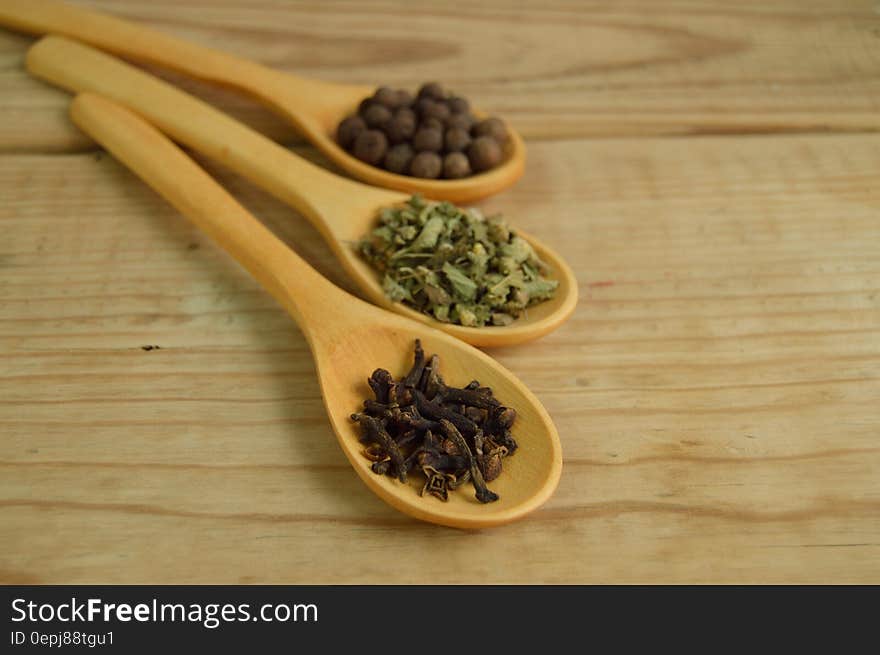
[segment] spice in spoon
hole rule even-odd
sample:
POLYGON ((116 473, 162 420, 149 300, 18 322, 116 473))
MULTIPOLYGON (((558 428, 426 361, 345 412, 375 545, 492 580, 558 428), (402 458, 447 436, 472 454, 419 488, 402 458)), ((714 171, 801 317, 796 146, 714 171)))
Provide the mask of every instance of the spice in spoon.
POLYGON ((402 89, 395 90, 383 85, 360 103, 357 111, 340 122, 337 128, 337 141, 345 149, 361 161, 397 174, 430 179, 458 179, 489 170, 499 165, 504 158, 504 149, 509 140, 509 133, 504 122, 496 117, 480 119, 471 114, 469 100, 449 93, 434 81, 422 85, 415 96, 402 89))
POLYGON ((485 504, 499 499, 485 484, 495 480, 502 471, 502 459, 516 451, 517 445, 510 431, 516 417, 516 410, 504 406, 495 398, 491 389, 480 385, 476 380, 461 388, 447 386, 439 372, 439 359, 436 354, 427 359, 420 341, 416 340, 413 366, 403 378, 396 381, 386 369, 376 369, 367 381, 376 398, 364 400, 364 411, 350 415, 361 427, 365 456, 372 461, 372 471, 406 482, 410 474, 419 473, 426 478, 421 491, 446 501, 449 492, 468 482, 472 484, 478 501, 485 504))
POLYGON ((485 217, 476 209, 463 209, 447 202, 432 202, 415 195, 402 205, 383 209, 379 216, 379 225, 359 243, 359 251, 366 260, 383 275, 382 288, 390 299, 401 302, 440 321, 469 327, 506 326, 524 314, 528 307, 553 297, 559 282, 545 277, 549 271, 528 242, 517 234, 500 216, 485 217))

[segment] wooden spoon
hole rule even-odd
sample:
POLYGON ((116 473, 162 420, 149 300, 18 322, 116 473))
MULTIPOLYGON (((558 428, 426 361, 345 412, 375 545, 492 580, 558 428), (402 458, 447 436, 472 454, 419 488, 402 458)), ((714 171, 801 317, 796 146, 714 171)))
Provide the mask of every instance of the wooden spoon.
POLYGON ((70 111, 74 122, 136 173, 233 256, 285 307, 304 333, 314 357, 324 402, 335 434, 350 463, 370 489, 395 508, 421 520, 462 528, 486 527, 513 521, 540 506, 555 490, 561 471, 561 449, 556 429, 541 403, 516 377, 484 353, 440 331, 373 306, 332 285, 260 223, 202 169, 157 130, 120 105, 96 95, 84 94, 75 97, 70 111), (398 377, 408 370, 415 338, 421 339, 426 351, 440 355, 443 375, 451 384, 465 384, 473 378, 492 388, 499 399, 519 413, 513 430, 521 446, 506 460, 504 473, 490 485, 501 499, 493 503, 479 504, 469 486, 456 490, 445 503, 429 496, 421 497, 415 482, 405 483, 372 472, 358 440, 359 431, 349 418, 371 394, 365 380, 377 366, 386 368, 398 377))
POLYGON ((134 60, 155 64, 205 80, 218 83, 244 91, 294 124, 300 132, 337 165, 351 175, 371 184, 456 202, 471 202, 503 190, 520 178, 525 167, 525 146, 520 136, 512 128, 503 164, 489 171, 459 180, 429 180, 394 174, 361 162, 337 145, 334 137, 337 125, 345 117, 355 111, 360 101, 373 93, 374 87, 333 83, 294 76, 202 46, 186 42, 128 21, 53 0, 0 0, 0 23, 17 30, 39 34, 62 34, 134 60))
POLYGON ((229 167, 301 212, 322 234, 347 272, 372 302, 443 330, 475 345, 491 347, 512 345, 537 338, 560 326, 573 313, 578 297, 577 283, 571 270, 559 255, 530 236, 521 233, 549 266, 559 285, 554 298, 529 308, 526 315, 507 326, 470 327, 441 323, 428 316, 388 299, 381 287, 379 275, 357 254, 354 244, 374 227, 378 209, 399 203, 408 198, 407 194, 369 186, 331 173, 307 161, 200 100, 155 77, 91 47, 59 36, 47 36, 31 47, 25 62, 30 73, 75 92, 94 92, 113 99, 133 109, 174 139, 229 167))

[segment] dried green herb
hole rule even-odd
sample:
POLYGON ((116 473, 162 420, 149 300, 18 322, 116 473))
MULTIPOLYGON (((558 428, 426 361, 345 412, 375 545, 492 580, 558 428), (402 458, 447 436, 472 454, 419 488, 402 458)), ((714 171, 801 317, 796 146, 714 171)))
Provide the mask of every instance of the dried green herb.
POLYGON ((471 327, 507 325, 522 315, 527 307, 552 297, 558 285, 557 281, 544 277, 548 270, 527 241, 516 234, 500 216, 485 217, 476 209, 463 209, 447 202, 433 202, 414 196, 402 205, 383 209, 379 216, 379 225, 359 243, 359 251, 383 276, 383 288, 387 296, 442 321, 471 327))
POLYGON ((419 471, 426 477, 421 493, 433 495, 445 501, 450 491, 470 480, 479 503, 498 501, 498 495, 487 488, 486 483, 496 479, 503 469, 501 459, 516 451, 517 445, 510 431, 516 417, 516 411, 501 404, 490 389, 474 381, 462 388, 446 386, 439 372, 439 357, 435 355, 426 359, 420 340, 416 340, 413 366, 403 378, 396 381, 386 369, 376 369, 367 381, 376 398, 364 400, 364 411, 350 416, 361 426, 365 457, 373 462, 371 467, 374 473, 392 476, 404 483, 410 473, 419 471))

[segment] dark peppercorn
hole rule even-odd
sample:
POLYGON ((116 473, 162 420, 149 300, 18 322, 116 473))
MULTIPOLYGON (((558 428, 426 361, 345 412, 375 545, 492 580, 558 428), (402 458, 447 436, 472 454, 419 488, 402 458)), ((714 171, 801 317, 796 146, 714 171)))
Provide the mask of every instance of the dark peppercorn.
POLYGON ((381 128, 389 122, 392 116, 390 109, 382 104, 372 103, 362 112, 361 116, 369 127, 374 128, 381 128))
POLYGON ((341 146, 346 149, 350 148, 359 134, 366 129, 366 124, 360 116, 349 116, 339 124, 337 132, 337 138, 341 146))
POLYGON ((440 130, 441 132, 444 130, 444 126, 443 122, 436 118, 431 117, 421 120, 418 125, 419 128, 427 128, 440 130))
POLYGON ((416 129, 416 118, 415 113, 410 109, 405 107, 397 110, 391 119, 385 126, 385 132, 389 140, 393 144, 410 140, 414 136, 416 129))
POLYGON ((436 102, 434 99, 427 97, 419 97, 415 102, 413 107, 420 117, 425 115, 429 110, 436 102))
POLYGON ((443 177, 450 179, 457 179, 465 177, 471 174, 471 168, 467 156, 461 152, 451 152, 444 157, 443 164, 443 177))
POLYGON ((339 144, 361 160, 397 173, 433 178, 441 176, 453 179, 490 169, 502 162, 505 144, 511 136, 505 125, 499 118, 477 119, 470 111, 470 102, 465 98, 448 92, 436 81, 422 84, 415 95, 406 90, 383 86, 377 87, 373 94, 360 102, 357 113, 342 120, 337 127, 336 137, 339 144), (416 174, 412 170, 417 154, 436 153, 440 158, 422 157, 415 165, 416 174), (447 166, 445 156, 453 153, 463 153, 467 160, 467 167, 460 157, 451 157, 447 166), (393 146, 406 144, 410 149, 395 149, 392 153, 393 146))
POLYGON ((505 124, 498 118, 492 117, 484 120, 476 124, 473 128, 473 134, 475 137, 486 136, 492 137, 497 143, 502 145, 507 142, 509 136, 505 124))
POLYGON ((429 82, 422 85, 418 92, 418 97, 427 97, 437 99, 442 99, 445 97, 445 93, 441 85, 436 82, 429 82))
POLYGON ((382 86, 377 89, 373 96, 375 102, 393 110, 399 106, 399 97, 396 91, 386 86, 382 86))
POLYGON ((475 120, 469 113, 452 113, 446 121, 446 125, 451 128, 455 127, 457 128, 461 128, 470 132, 475 120))
POLYGON ((415 153, 409 143, 399 143, 389 149, 384 159, 384 166, 388 171, 399 174, 406 174, 415 153))
POLYGON ((425 151, 440 152, 443 148, 443 134, 441 130, 433 128, 423 128, 417 130, 413 139, 413 146, 416 151, 420 152, 425 151))
POLYGON ((352 152, 355 157, 369 164, 376 165, 382 161, 387 151, 388 143, 385 134, 378 130, 365 130, 355 139, 352 152))
POLYGON ((444 123, 450 117, 451 113, 449 108, 445 103, 439 102, 432 102, 427 104, 421 113, 422 120, 429 118, 435 118, 444 123))
POLYGON ((439 177, 442 171, 443 163, 439 155, 434 152, 419 152, 413 159, 410 165, 410 174, 417 177, 435 179, 439 177))
POLYGON ((404 89, 400 89, 396 91, 397 95, 397 107, 408 107, 412 105, 414 101, 413 95, 408 91, 404 89))
POLYGON ((502 158, 502 151, 500 146, 492 137, 484 136, 479 136, 472 142, 467 151, 467 155, 473 170, 479 172, 487 170, 492 168, 500 163, 502 158))
POLYGON ((457 127, 453 127, 448 129, 445 133, 444 145, 447 152, 454 152, 463 151, 471 144, 471 139, 467 130, 457 127))
POLYGON ((408 120, 412 120, 415 124, 417 121, 417 116, 413 109, 409 107, 401 107, 395 112, 394 116, 398 118, 404 117, 408 120))
POLYGON ((469 112, 470 107, 468 101, 464 98, 456 96, 451 96, 447 102, 450 109, 453 113, 465 113, 469 112))

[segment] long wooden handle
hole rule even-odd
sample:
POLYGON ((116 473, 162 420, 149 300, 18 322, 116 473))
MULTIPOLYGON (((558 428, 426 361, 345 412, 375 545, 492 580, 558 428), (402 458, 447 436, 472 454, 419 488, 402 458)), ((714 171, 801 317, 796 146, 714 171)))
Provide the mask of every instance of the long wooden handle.
POLYGON ((74 123, 95 139, 220 245, 247 269, 289 312, 308 336, 308 327, 328 319, 326 312, 348 300, 341 297, 347 295, 320 275, 246 210, 209 175, 161 133, 129 110, 106 98, 87 93, 76 96, 71 106, 71 117, 74 123))
POLYGON ((320 102, 326 89, 335 85, 319 80, 313 80, 279 72, 254 62, 203 46, 187 42, 126 20, 55 0, 0 0, 0 23, 15 30, 36 34, 56 34, 68 36, 134 60, 156 64, 205 80, 233 86, 270 101, 265 95, 280 83, 302 100, 304 110, 320 102))
POLYGON ((74 92, 91 92, 111 98, 134 110, 175 140, 234 170, 298 210, 319 230, 333 247, 342 239, 351 238, 345 231, 346 224, 329 224, 339 213, 340 198, 376 195, 377 189, 333 174, 307 161, 206 103, 159 79, 94 48, 60 36, 46 36, 29 49, 26 61, 28 72, 74 92))

